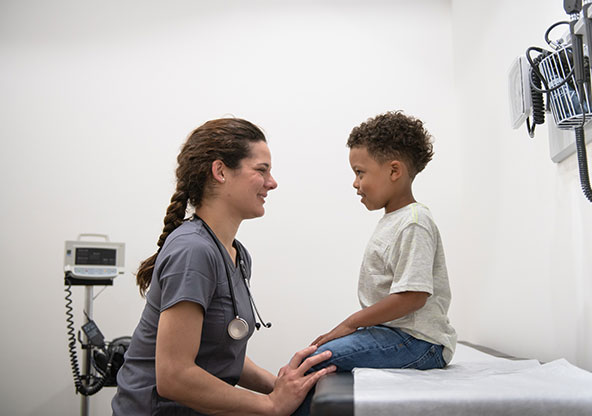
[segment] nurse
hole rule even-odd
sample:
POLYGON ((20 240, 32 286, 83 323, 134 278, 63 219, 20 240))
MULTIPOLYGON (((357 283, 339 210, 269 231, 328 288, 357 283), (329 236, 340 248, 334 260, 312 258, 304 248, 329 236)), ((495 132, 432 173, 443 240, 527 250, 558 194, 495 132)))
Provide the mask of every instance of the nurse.
POLYGON ((289 415, 295 410, 318 379, 325 374, 334 371, 334 367, 306 374, 311 367, 329 358, 331 352, 307 358, 317 348, 312 346, 296 353, 288 364, 281 369, 277 377, 258 366, 246 356, 246 344, 256 325, 248 291, 251 267, 251 259, 245 247, 234 238, 243 220, 263 216, 266 196, 278 186, 271 174, 271 156, 264 135, 258 127, 243 119, 225 118, 207 122, 192 132, 177 158, 177 185, 166 214, 156 253, 141 264, 136 277, 140 292, 146 299, 146 304, 117 378, 118 388, 111 405, 115 416, 156 415, 194 415, 211 414, 238 415, 289 415), (189 219, 185 219, 187 208, 193 208, 195 214, 189 219))

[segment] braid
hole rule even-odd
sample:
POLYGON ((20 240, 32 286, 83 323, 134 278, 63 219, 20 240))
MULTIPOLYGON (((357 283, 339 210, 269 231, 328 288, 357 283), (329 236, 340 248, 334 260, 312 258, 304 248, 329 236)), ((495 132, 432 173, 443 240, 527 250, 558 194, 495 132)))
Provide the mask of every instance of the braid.
POLYGON ((165 214, 163 231, 159 238, 157 245, 158 245, 159 249, 163 246, 166 239, 170 233, 179 226, 181 225, 185 217, 188 199, 187 193, 183 190, 179 190, 179 183, 176 191, 171 198, 171 202, 167 209, 166 216, 165 214))
POLYGON ((229 169, 238 169, 243 159, 249 156, 251 143, 262 141, 266 141, 264 134, 259 128, 248 121, 236 118, 227 118, 209 121, 192 132, 183 146, 177 158, 178 166, 176 170, 177 186, 166 212, 163 230, 157 242, 158 249, 156 253, 142 262, 137 272, 136 279, 141 295, 144 296, 150 284, 157 256, 169 235, 183 223, 187 208, 190 203, 193 208, 199 208, 205 197, 213 197, 211 166, 215 160, 221 160, 229 169))
POLYGON ((139 287, 140 293, 143 297, 148 288, 152 279, 152 275, 157 256, 163 246, 166 239, 171 232, 182 224, 186 213, 188 199, 187 192, 183 189, 184 185, 184 181, 178 181, 177 189, 171 198, 171 202, 168 207, 164 220, 164 224, 163 231, 160 236, 157 244, 159 248, 156 253, 141 263, 136 276, 136 281, 139 287))

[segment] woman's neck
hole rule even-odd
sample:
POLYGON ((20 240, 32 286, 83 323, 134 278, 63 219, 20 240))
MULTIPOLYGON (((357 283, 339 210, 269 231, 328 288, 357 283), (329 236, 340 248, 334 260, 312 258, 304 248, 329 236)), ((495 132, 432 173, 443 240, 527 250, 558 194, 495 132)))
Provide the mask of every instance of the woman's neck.
POLYGON ((233 246, 233 242, 241 222, 240 220, 235 220, 222 209, 209 205, 204 204, 204 205, 195 210, 195 212, 212 230, 218 239, 226 249, 233 260, 235 256, 235 251, 233 246))

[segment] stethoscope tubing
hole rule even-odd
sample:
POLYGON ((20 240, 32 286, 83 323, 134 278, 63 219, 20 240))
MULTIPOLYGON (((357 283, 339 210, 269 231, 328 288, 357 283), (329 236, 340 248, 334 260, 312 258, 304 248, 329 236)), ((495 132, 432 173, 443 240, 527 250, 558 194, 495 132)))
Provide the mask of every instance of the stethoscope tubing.
POLYGON ((243 277, 246 288, 253 308, 260 322, 260 324, 256 321, 256 328, 259 329, 260 325, 262 325, 267 328, 271 328, 271 322, 265 322, 262 318, 257 308, 255 303, 254 298, 250 290, 250 285, 245 276, 246 276, 245 268, 244 263, 241 258, 239 262, 241 269, 241 273, 243 277))
MULTIPOLYGON (((231 278, 231 272, 228 263, 224 257, 224 248, 208 224, 196 214, 193 215, 200 220, 214 241, 221 255, 224 264, 232 302, 233 310, 235 318, 229 324, 227 328, 228 333, 231 338, 238 340, 242 339, 248 335, 249 329, 248 322, 239 316, 236 302, 236 298, 231 278)), ((254 301, 246 275, 246 267, 240 255, 240 248, 236 245, 237 257, 237 263, 239 266, 240 272, 248 294, 250 303, 261 324, 255 320, 255 326, 258 331, 261 325, 267 328, 271 328, 271 323, 263 321, 254 301)))

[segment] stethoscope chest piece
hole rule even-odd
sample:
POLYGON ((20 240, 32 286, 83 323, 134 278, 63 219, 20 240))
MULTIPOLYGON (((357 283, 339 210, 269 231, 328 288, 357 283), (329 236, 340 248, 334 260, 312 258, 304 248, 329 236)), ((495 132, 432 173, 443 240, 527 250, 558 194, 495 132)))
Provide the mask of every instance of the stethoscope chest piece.
POLYGON ((248 323, 243 319, 237 316, 228 324, 227 330, 230 337, 236 340, 240 340, 244 338, 248 335, 249 329, 248 323))

